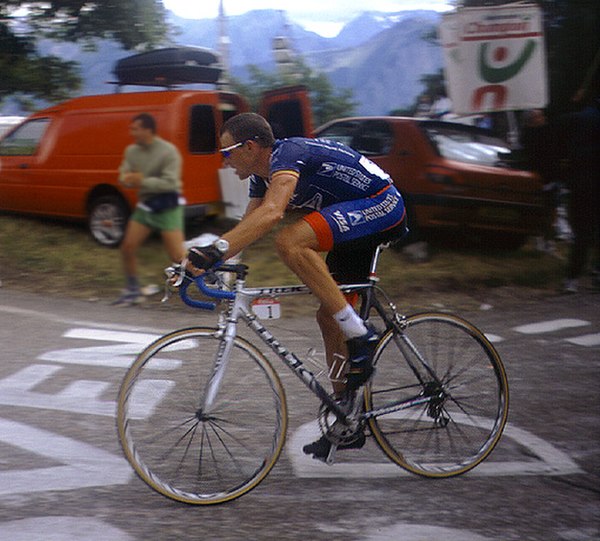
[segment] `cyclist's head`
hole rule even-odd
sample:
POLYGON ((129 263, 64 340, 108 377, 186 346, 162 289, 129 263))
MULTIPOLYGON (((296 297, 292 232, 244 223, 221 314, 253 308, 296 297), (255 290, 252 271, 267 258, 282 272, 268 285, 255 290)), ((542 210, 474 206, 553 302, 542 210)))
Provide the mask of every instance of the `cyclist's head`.
POLYGON ((266 119, 255 113, 242 113, 230 118, 224 123, 221 129, 220 136, 226 133, 230 134, 234 142, 239 142, 251 140, 255 140, 261 147, 272 147, 275 141, 272 129, 266 119))

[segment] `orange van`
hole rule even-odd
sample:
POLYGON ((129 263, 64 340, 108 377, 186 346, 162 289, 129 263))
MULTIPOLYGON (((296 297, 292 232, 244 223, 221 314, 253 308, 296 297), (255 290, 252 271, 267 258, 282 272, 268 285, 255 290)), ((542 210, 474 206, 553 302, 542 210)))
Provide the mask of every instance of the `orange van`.
MULTIPOLYGON (((105 246, 117 246, 121 240, 129 213, 136 203, 136 192, 118 184, 118 169, 126 146, 132 142, 129 133, 130 120, 139 113, 148 112, 156 118, 159 135, 177 146, 183 157, 183 194, 187 202, 186 218, 214 215, 224 212, 225 206, 219 181, 219 171, 222 167, 218 135, 222 124, 229 117, 248 110, 248 104, 243 97, 234 93, 215 90, 162 90, 79 97, 35 113, 0 139, 0 210, 87 221, 92 237, 105 246)), ((276 93, 270 98, 275 108, 271 113, 268 96, 261 111, 268 117, 281 118, 279 111, 295 111, 299 118, 287 117, 291 122, 286 135, 305 135, 312 131, 306 90, 302 87, 293 87, 276 93), (285 107, 284 102, 294 103, 285 107)))

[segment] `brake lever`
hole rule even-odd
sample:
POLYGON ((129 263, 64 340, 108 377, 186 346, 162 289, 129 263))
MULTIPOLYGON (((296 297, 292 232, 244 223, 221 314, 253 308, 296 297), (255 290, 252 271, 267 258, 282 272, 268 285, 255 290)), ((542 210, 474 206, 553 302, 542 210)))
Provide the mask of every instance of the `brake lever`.
POLYGON ((185 278, 185 270, 187 262, 187 258, 180 263, 176 264, 176 263, 164 269, 166 277, 165 282, 164 294, 161 300, 162 303, 167 302, 173 294, 173 288, 179 288, 185 278))

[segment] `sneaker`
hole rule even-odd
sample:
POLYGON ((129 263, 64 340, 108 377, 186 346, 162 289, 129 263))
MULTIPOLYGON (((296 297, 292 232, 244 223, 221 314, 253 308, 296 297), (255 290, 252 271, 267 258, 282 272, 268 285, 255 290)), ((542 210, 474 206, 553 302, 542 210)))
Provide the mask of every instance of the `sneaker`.
POLYGON ((577 279, 566 279, 563 283, 563 292, 566 293, 577 293, 578 291, 578 283, 577 279))
MULTIPOLYGON (((325 460, 328 456, 332 445, 330 440, 324 435, 316 441, 306 445, 303 448, 303 453, 309 455, 313 455, 313 458, 320 460, 325 460)), ((361 448, 364 446, 366 439, 364 432, 362 431, 356 434, 356 439, 350 442, 339 444, 336 450, 357 449, 361 448)))
POLYGON ((130 289, 124 289, 120 297, 111 303, 113 305, 134 305, 142 303, 144 300, 144 295, 137 289, 134 290, 130 289))
POLYGON ((140 293, 145 296, 151 296, 155 295, 161 291, 161 289, 158 285, 154 284, 150 284, 140 288, 140 293))
POLYGON ((374 328, 368 325, 368 331, 365 335, 351 339, 346 342, 349 354, 348 362, 347 385, 347 389, 352 391, 357 389, 370 378, 373 372, 372 360, 377 345, 379 341, 379 337, 374 328))

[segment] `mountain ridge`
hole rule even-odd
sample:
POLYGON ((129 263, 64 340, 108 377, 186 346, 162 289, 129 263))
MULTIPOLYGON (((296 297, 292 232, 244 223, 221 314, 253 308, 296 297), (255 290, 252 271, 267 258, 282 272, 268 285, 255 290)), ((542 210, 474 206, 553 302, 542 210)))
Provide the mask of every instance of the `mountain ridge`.
MULTIPOLYGON (((434 73, 442 67, 441 46, 422 40, 423 36, 436 28, 442 16, 435 11, 422 10, 388 13, 366 11, 345 25, 336 37, 323 37, 289 20, 284 12, 279 10, 254 10, 241 15, 227 17, 227 27, 230 38, 230 63, 232 76, 247 83, 247 66, 253 64, 265 71, 272 71, 276 69, 272 46, 273 38, 281 36, 287 37, 294 51, 303 57, 311 68, 323 71, 328 77, 336 90, 350 89, 357 104, 355 113, 361 115, 374 115, 387 114, 394 109, 412 105, 421 89, 419 78, 426 73, 434 73)), ((77 61, 80 65, 83 82, 79 95, 110 93, 114 91, 112 70, 118 60, 133 53, 108 40, 98 40, 96 51, 87 51, 77 44, 43 40, 37 45, 43 54, 54 54, 64 59, 77 61)), ((218 19, 184 19, 168 11, 168 22, 175 30, 170 33, 168 45, 185 45, 218 49, 218 19)), ((5 107, 4 114, 14 114, 5 107)))

